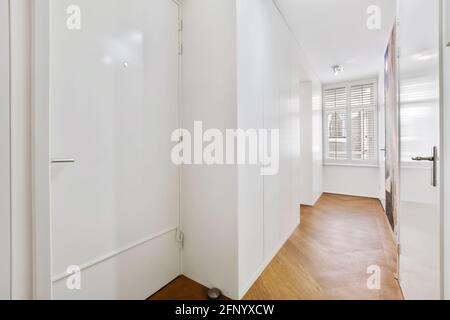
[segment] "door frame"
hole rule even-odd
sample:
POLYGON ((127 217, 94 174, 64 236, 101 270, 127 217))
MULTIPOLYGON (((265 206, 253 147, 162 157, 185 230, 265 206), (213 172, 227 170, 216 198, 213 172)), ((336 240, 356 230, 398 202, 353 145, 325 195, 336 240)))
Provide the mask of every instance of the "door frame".
POLYGON ((0 187, 0 211, 2 215, 1 228, 2 240, 1 259, 6 262, 4 270, 6 274, 1 274, 0 277, 10 278, 5 281, 7 285, 6 296, 8 299, 12 299, 11 266, 11 260, 12 256, 11 251, 12 214, 11 207, 11 9, 10 0, 0 0, 7 8, 6 15, 9 17, 6 19, 7 29, 5 43, 1 43, 1 47, 6 49, 4 56, 5 60, 6 72, 3 74, 7 76, 3 79, 0 89, 5 91, 4 94, 6 98, 7 102, 0 105, 0 120, 2 129, 0 134, 1 146, 4 146, 0 152, 1 163, 7 164, 0 168, 1 172, 0 187), (4 212, 6 217, 2 216, 4 212), (8 240, 4 241, 3 237, 8 240))
POLYGON ((444 147, 446 145, 445 130, 445 112, 446 96, 444 84, 445 78, 444 49, 446 45, 444 41, 445 34, 444 30, 445 22, 445 6, 443 0, 439 0, 439 65, 439 100, 440 109, 439 112, 440 122, 439 135, 440 136, 439 143, 440 165, 439 167, 440 171, 438 176, 440 191, 440 236, 440 291, 441 299, 445 299, 445 284, 446 280, 445 261, 445 214, 445 206, 444 202, 445 196, 445 160, 447 157, 444 147))
MULTIPOLYGON (((51 57, 50 50, 50 0, 32 0, 32 7, 31 11, 32 19, 32 62, 31 66, 32 74, 31 96, 32 100, 32 195, 32 227, 33 233, 32 237, 33 249, 33 299, 48 300, 53 298, 52 279, 51 220, 51 148, 50 139, 51 135, 50 108, 50 61, 51 57)), ((178 64, 178 95, 179 123, 181 128, 182 117, 180 98, 181 57, 179 55, 178 64)), ((181 19, 180 10, 183 0, 167 0, 176 4, 179 9, 179 19, 181 19)), ((182 258, 180 249, 179 256, 179 269, 181 274, 182 258)), ((181 228, 181 210, 179 206, 179 215, 178 224, 181 228)), ((181 200, 181 191, 180 189, 179 204, 181 200)), ((181 29, 179 38, 181 42, 181 29)), ((179 174, 181 180, 181 167, 179 174)))

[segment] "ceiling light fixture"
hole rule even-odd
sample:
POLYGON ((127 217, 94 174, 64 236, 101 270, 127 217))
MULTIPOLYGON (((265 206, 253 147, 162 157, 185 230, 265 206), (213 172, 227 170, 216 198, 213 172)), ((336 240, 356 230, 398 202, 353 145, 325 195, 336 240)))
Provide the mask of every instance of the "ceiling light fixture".
POLYGON ((341 65, 335 65, 331 67, 333 68, 332 69, 335 76, 337 76, 340 72, 344 71, 344 67, 341 65))

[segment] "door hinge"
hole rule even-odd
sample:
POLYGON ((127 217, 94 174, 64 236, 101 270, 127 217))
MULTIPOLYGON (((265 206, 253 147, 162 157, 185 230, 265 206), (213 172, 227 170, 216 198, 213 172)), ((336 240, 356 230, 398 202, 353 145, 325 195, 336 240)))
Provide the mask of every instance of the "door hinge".
POLYGON ((177 229, 176 238, 176 239, 179 244, 179 248, 182 249, 184 248, 184 233, 179 229, 177 229))
POLYGON ((397 272, 393 274, 394 278, 396 281, 400 281, 400 278, 397 272))
POLYGON ((183 31, 183 21, 181 18, 179 21, 179 27, 178 31, 181 32, 183 31))
POLYGON ((397 244, 397 249, 399 257, 401 254, 401 244, 397 244))
POLYGON ((181 55, 183 54, 183 45, 181 42, 179 45, 179 53, 178 51, 179 55, 181 55))

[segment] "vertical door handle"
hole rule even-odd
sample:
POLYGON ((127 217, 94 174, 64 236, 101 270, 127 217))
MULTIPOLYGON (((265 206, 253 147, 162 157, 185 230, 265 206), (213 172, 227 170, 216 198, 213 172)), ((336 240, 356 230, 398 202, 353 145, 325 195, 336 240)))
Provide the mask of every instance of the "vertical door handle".
POLYGON ((432 152, 434 154, 430 157, 415 157, 411 159, 414 161, 428 161, 433 163, 432 166, 432 185, 433 187, 437 187, 437 169, 438 153, 438 149, 435 145, 432 152))

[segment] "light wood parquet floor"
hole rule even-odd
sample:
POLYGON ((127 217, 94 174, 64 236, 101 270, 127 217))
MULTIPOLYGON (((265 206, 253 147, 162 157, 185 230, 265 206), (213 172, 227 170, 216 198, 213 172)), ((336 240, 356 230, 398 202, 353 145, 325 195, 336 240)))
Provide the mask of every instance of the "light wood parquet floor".
MULTIPOLYGON (((404 299, 394 275, 396 268, 396 247, 386 217, 378 200, 374 199, 328 194, 324 194, 314 207, 302 206, 301 224, 245 296, 244 300, 393 300, 404 299), (381 285, 379 290, 371 290, 367 288, 367 281, 370 275, 366 272, 369 266, 379 266, 381 271, 381 285)), ((161 300, 197 300, 206 299, 206 288, 185 277, 180 277, 156 294, 150 299, 161 300)))

